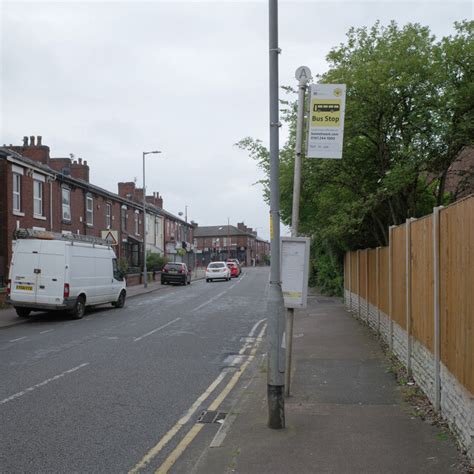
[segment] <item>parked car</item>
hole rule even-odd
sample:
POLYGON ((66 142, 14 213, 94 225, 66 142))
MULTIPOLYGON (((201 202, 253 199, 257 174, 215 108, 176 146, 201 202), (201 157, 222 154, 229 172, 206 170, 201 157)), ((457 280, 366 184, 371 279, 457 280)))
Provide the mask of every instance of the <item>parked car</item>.
POLYGON ((227 265, 230 269, 231 273, 231 277, 235 277, 236 278, 240 275, 241 271, 239 266, 234 262, 231 262, 227 261, 226 263, 227 265))
POLYGON ((207 266, 206 271, 206 282, 210 282, 216 279, 223 279, 227 281, 231 279, 231 269, 227 266, 226 262, 220 261, 216 262, 212 262, 207 266))
POLYGON ((173 263, 168 263, 163 267, 161 275, 161 284, 178 283, 182 285, 191 284, 191 269, 189 269, 185 263, 177 262, 171 262, 173 263))
POLYGON ((116 255, 110 246, 104 241, 86 236, 76 235, 66 236, 51 232, 20 229, 16 232, 16 237, 10 269, 7 292, 8 296, 7 301, 14 306, 19 317, 28 317, 31 311, 60 310, 68 310, 75 319, 83 318, 86 306, 91 306, 108 303, 119 308, 124 307, 126 295, 126 284, 122 274, 118 269, 116 255))

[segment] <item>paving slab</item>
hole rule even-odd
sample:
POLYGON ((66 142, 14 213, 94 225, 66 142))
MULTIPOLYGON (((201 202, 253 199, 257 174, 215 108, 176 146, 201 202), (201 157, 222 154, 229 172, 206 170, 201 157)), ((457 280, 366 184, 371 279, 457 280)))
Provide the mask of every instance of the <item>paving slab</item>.
POLYGON ((308 310, 296 311, 294 331, 292 393, 285 403, 286 427, 282 430, 270 430, 267 426, 266 374, 256 370, 252 381, 231 412, 236 414, 220 447, 207 448, 191 472, 200 474, 217 473, 457 473, 466 472, 464 459, 458 450, 454 439, 445 435, 440 428, 423 421, 412 414, 413 409, 404 401, 400 388, 388 370, 388 363, 374 335, 345 311, 342 301, 325 298, 309 298, 308 310))

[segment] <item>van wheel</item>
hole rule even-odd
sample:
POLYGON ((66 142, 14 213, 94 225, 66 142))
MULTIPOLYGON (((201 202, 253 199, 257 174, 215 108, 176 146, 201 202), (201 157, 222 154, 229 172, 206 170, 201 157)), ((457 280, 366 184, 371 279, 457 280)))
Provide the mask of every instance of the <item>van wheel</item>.
POLYGON ((112 305, 117 308, 123 308, 125 304, 126 295, 124 291, 122 291, 119 296, 116 302, 113 302, 112 305))
POLYGON ((74 306, 72 310, 71 309, 71 314, 74 319, 80 319, 84 316, 85 310, 85 302, 84 297, 80 296, 81 297, 78 297, 74 306))
POLYGON ((22 318, 26 318, 30 315, 31 311, 29 308, 25 308, 19 307, 17 308, 15 308, 17 315, 22 318))

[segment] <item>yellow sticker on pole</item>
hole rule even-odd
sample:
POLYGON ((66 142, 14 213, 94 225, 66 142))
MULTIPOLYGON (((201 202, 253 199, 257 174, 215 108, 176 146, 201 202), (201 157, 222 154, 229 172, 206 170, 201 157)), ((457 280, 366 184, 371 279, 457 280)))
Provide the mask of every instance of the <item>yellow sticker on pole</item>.
POLYGON ((270 220, 270 240, 273 240, 273 222, 272 215, 271 213, 269 214, 270 220))

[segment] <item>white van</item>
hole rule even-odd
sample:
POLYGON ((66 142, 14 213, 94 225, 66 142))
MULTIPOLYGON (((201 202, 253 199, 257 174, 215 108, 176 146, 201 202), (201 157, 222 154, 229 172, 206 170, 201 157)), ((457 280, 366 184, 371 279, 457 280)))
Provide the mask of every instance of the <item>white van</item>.
POLYGON ((16 231, 16 236, 26 237, 15 240, 9 273, 7 302, 14 306, 19 317, 27 317, 33 310, 68 310, 74 318, 79 319, 83 317, 86 306, 90 306, 109 303, 118 308, 124 307, 126 295, 126 286, 123 276, 118 270, 116 255, 106 241, 85 236, 71 235, 65 236, 51 232, 23 230, 16 231))

